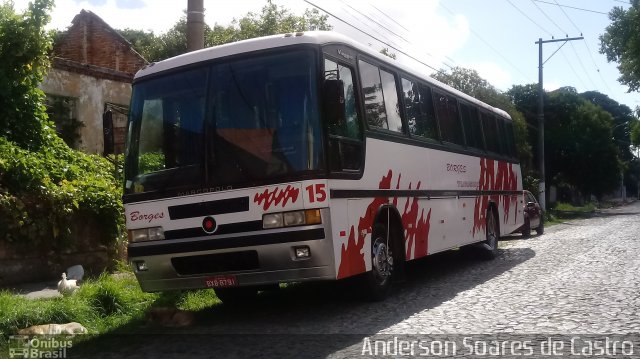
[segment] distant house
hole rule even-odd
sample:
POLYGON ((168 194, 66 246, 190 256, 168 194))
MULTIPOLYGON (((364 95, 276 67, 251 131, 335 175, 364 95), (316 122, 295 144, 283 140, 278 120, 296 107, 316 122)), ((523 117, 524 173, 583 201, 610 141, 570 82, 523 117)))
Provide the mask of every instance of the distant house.
POLYGON ((58 131, 69 131, 69 126, 78 133, 72 146, 88 153, 106 154, 123 152, 126 127, 126 120, 131 93, 131 84, 134 74, 148 63, 132 46, 129 42, 99 17, 90 11, 83 10, 73 18, 71 27, 54 43, 52 66, 40 87, 47 94, 48 110, 58 127, 58 131))

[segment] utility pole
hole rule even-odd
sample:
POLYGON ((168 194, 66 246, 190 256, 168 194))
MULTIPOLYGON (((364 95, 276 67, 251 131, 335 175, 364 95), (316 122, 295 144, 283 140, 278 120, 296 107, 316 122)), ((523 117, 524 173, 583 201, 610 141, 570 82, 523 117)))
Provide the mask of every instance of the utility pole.
POLYGON ((538 103, 538 129, 539 133, 538 140, 540 181, 539 188, 539 200, 542 210, 546 211, 545 169, 544 148, 544 102, 543 98, 544 94, 543 83, 543 65, 569 41, 580 40, 585 39, 582 36, 578 37, 561 39, 543 40, 541 38, 535 43, 539 45, 539 73, 538 96, 539 94, 538 103), (543 54, 542 45, 545 43, 550 43, 553 42, 565 42, 545 60, 543 62, 543 54))
POLYGON ((204 47, 204 11, 203 0, 188 0, 187 15, 187 51, 189 52, 201 49, 204 47))

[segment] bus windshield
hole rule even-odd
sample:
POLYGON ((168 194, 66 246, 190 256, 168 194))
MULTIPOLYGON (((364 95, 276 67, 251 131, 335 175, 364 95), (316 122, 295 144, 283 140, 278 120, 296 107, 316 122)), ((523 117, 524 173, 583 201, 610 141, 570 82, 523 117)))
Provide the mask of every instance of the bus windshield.
POLYGON ((133 89, 127 148, 125 193, 136 193, 181 188, 243 184, 323 169, 322 138, 318 109, 316 56, 313 51, 297 50, 292 52, 255 56, 183 70, 134 84, 133 89))

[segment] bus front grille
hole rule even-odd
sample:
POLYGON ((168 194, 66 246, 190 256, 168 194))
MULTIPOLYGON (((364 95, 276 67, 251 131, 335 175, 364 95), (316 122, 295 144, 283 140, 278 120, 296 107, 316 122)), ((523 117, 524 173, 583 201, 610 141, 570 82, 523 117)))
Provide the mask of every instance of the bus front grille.
POLYGON ((171 259, 172 264, 176 272, 180 275, 186 275, 207 274, 223 272, 235 271, 254 270, 259 268, 259 264, 257 251, 242 251, 236 252, 213 254, 193 256, 175 257, 171 259))

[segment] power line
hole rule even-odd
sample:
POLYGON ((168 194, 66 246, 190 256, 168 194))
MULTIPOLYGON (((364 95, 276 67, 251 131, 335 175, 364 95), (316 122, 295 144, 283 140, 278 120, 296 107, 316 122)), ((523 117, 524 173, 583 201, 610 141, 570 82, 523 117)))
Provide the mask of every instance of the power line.
MULTIPOLYGON (((401 35, 391 30, 379 22, 363 13, 357 9, 346 3, 342 0, 339 1, 346 5, 354 11, 380 27, 385 30, 389 32, 402 40, 411 46, 415 46, 406 39, 401 35)), ((368 26, 370 28, 387 40, 390 43, 394 43, 390 39, 370 26, 368 26)), ((443 65, 450 68, 454 68, 445 62, 442 62, 443 65)), ((427 55, 433 57, 432 55, 427 52, 427 55)), ((356 18, 359 21, 366 26, 363 22, 356 18)))
POLYGON ((515 5, 509 0, 506 0, 507 2, 519 12, 528 19, 534 24, 539 27, 542 31, 547 33, 549 36, 553 37, 553 34, 552 34, 545 29, 532 19, 525 13, 519 8, 515 5))
MULTIPOLYGON (((488 47, 504 60, 508 64, 521 74, 527 81, 531 80, 528 76, 510 61, 500 52, 496 49, 487 41, 483 37, 470 27, 469 26, 469 30, 477 37, 488 47)), ((440 6, 450 14, 455 15, 452 11, 442 4, 442 2, 439 2, 438 6, 440 6)))
MULTIPOLYGON (((611 90, 609 86, 605 80, 604 79, 596 62, 594 58, 591 50, 588 44, 588 42, 586 39, 583 42, 586 48, 590 58, 602 82, 610 93, 612 91, 611 90)), ((565 11, 561 5, 555 0, 553 0, 556 5, 579 33, 582 35, 582 32, 580 28, 575 24, 571 18, 565 11)))
MULTIPOLYGON (((582 8, 565 5, 559 4, 557 5, 559 6, 573 9, 578 10, 595 13, 601 14, 608 15, 608 13, 598 11, 582 8)), ((556 5, 552 3, 547 1, 539 0, 532 0, 536 2, 549 4, 554 5, 556 5)))
POLYGON ((380 36, 386 41, 390 43, 393 43, 393 41, 383 34, 376 29, 371 26, 366 24, 366 23, 356 16, 352 14, 349 10, 344 7, 342 7, 343 10, 354 19, 364 26, 370 29, 374 32, 378 34, 380 36))
MULTIPOLYGON (((368 4, 387 18, 396 24, 401 27, 410 35, 411 31, 406 28, 403 26, 392 17, 389 15, 383 12, 373 4, 368 4)), ((412 46, 415 46, 412 42, 408 41, 405 37, 399 37, 408 44, 412 46)), ((450 57, 446 55, 443 56, 452 63, 456 64, 456 61, 450 57)), ((450 68, 454 68, 452 66, 443 61, 441 61, 444 65, 450 68)), ((423 52, 428 56, 433 58, 434 56, 430 53, 427 51, 423 52)))
POLYGON ((346 5, 353 10, 364 17, 376 24, 397 37, 403 39, 403 36, 398 34, 387 27, 376 21, 370 17, 361 12, 350 5, 346 3, 342 0, 340 0, 342 3, 346 5))
POLYGON ((393 22, 408 32, 410 32, 410 30, 409 30, 401 24, 387 14, 382 11, 374 5, 372 4, 370 4, 371 6, 383 15, 388 18, 393 22))
POLYGON ((589 75, 589 74, 584 65, 573 44, 574 43, 570 43, 571 46, 573 51, 576 56, 577 60, 585 74, 595 89, 597 87, 589 75))
POLYGON ((550 17, 532 0, 531 0, 532 4, 534 4, 539 11, 553 24, 560 30, 562 34, 564 34, 568 36, 566 31, 565 31, 550 17))
POLYGON ((437 72, 441 72, 443 70, 439 70, 432 66, 410 55, 394 46, 375 37, 367 33, 355 26, 345 21, 339 17, 316 5, 308 0, 303 0, 308 4, 322 11, 338 20, 360 32, 367 36, 368 36, 400 53, 427 67, 437 72))
POLYGON ((576 71, 574 67, 575 66, 571 66, 571 63, 568 58, 564 52, 565 51, 560 51, 561 54, 569 66, 568 66, 582 85, 585 90, 588 89, 588 85, 587 87, 586 84, 576 71))
POLYGON ((555 0, 553 0, 556 5, 562 12, 565 16, 579 33, 583 33, 568 15, 565 11, 563 7, 555 0))

